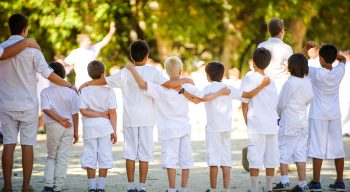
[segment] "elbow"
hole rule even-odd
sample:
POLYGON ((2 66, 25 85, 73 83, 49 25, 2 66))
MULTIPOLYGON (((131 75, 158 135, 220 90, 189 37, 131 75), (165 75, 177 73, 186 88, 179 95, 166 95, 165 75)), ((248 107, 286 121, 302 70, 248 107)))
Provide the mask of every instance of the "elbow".
POLYGON ((86 116, 86 109, 80 109, 80 112, 82 116, 86 116))

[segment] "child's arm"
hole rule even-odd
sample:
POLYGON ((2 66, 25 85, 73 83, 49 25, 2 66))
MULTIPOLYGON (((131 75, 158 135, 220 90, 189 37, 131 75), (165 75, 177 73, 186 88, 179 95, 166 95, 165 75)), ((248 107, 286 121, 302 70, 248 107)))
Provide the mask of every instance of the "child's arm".
POLYGON ((111 123, 114 131, 112 135, 111 134, 111 138, 114 145, 117 141, 117 128, 116 130, 117 124, 117 114, 116 109, 109 109, 108 111, 110 118, 111 123))
POLYGON ((201 98, 196 97, 192 95, 188 92, 185 89, 185 93, 184 91, 183 95, 192 102, 196 104, 201 103, 199 102, 204 102, 212 100, 220 96, 227 95, 231 94, 230 93, 230 89, 226 88, 224 88, 218 91, 218 92, 206 95, 201 99, 201 98))
POLYGON ((247 119, 248 107, 248 103, 246 103, 242 102, 242 110, 243 116, 246 124, 247 126, 247 119))
POLYGON ((99 79, 96 79, 86 82, 79 87, 79 92, 81 92, 81 90, 85 87, 94 85, 97 86, 107 85, 107 81, 106 81, 105 77, 103 77, 99 79))
POLYGON ((74 114, 72 115, 74 127, 74 139, 73 144, 77 143, 79 139, 78 129, 79 125, 79 113, 74 114))
POLYGON ((63 118, 59 116, 49 109, 43 109, 43 112, 48 116, 57 122, 61 125, 66 128, 70 128, 71 126, 71 122, 70 124, 69 119, 65 118, 63 118))
POLYGON ((128 64, 126 67, 132 74, 134 77, 140 89, 147 90, 147 82, 145 82, 141 76, 140 76, 135 67, 133 64, 128 64))
POLYGON ((194 84, 194 83, 192 79, 188 78, 180 78, 182 79, 174 80, 169 80, 162 84, 162 86, 170 89, 174 88, 179 87, 182 85, 187 83, 195 85, 194 84))
POLYGON ((104 118, 109 119, 110 117, 108 112, 99 112, 84 108, 81 108, 80 111, 83 116, 90 118, 104 118))
POLYGON ((303 53, 305 57, 308 58, 308 52, 310 49, 315 47, 316 45, 317 44, 313 41, 307 41, 307 42, 304 47, 302 51, 302 55, 303 53))
POLYGON ((25 39, 16 43, 5 48, 4 49, 2 55, 0 56, 0 60, 4 60, 14 56, 21 52, 22 51, 26 48, 28 47, 35 48, 40 50, 40 46, 37 43, 37 42, 31 39, 25 39))
POLYGON ((336 58, 336 60, 337 60, 342 63, 346 64, 346 57, 345 57, 342 55, 338 54, 336 58))
POLYGON ((242 97, 245 98, 251 98, 255 96, 265 87, 270 84, 270 79, 268 77, 264 77, 263 82, 256 88, 249 92, 243 92, 242 97))

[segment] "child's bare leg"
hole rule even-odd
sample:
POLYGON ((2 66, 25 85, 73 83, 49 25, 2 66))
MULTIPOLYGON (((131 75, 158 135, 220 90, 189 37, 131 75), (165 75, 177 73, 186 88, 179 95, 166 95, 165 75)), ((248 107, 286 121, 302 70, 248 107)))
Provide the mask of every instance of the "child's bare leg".
POLYGON ((146 182, 146 180, 148 172, 148 167, 149 163, 148 162, 140 161, 139 162, 139 178, 141 185, 142 183, 145 184, 146 182))
POLYGON ((96 189, 96 170, 92 168, 87 167, 87 175, 88 179, 89 189, 96 189))
POLYGON ((249 170, 250 176, 257 176, 255 177, 259 176, 259 169, 251 168, 249 170))
POLYGON ((306 162, 298 162, 296 163, 298 175, 299 181, 305 181, 306 179, 306 162))
POLYGON ((133 160, 126 159, 126 168, 127 178, 128 182, 134 182, 135 166, 135 161, 133 160))
POLYGON ((281 162, 280 166, 280 170, 281 176, 288 175, 288 164, 282 164, 281 162))
POLYGON ((210 166, 210 185, 211 189, 216 189, 217 185, 217 178, 218 170, 218 166, 210 166))
POLYGON ((340 159, 336 159, 334 160, 337 174, 337 178, 336 181, 339 182, 343 182, 343 178, 344 164, 344 158, 338 158, 340 159))
POLYGON ((99 169, 99 177, 105 177, 103 178, 107 177, 108 169, 99 169))
POLYGON ((187 184, 188 182, 190 169, 182 169, 182 176, 181 187, 185 189, 187 186, 187 184))
POLYGON ((168 168, 167 169, 168 178, 169 188, 175 189, 176 181, 176 169, 168 168))
POLYGON ((223 184, 225 189, 230 189, 230 173, 231 167, 227 166, 222 166, 221 169, 222 167, 223 179, 223 184))
POLYGON ((321 159, 313 158, 313 181, 318 182, 320 182, 320 174, 323 160, 321 159))
POLYGON ((259 169, 254 168, 250 168, 249 171, 250 175, 251 191, 252 192, 258 192, 258 185, 259 181, 258 179, 259 173, 259 169))

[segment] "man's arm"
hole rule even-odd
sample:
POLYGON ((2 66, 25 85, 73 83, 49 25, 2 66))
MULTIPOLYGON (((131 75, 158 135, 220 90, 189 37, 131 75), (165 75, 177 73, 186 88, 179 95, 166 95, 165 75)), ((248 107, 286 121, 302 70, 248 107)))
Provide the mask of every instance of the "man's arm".
POLYGON ((74 114, 72 115, 74 127, 74 139, 73 144, 77 143, 79 139, 78 129, 79 125, 79 113, 74 114))
POLYGON ((58 85, 71 88, 72 89, 77 92, 77 90, 72 84, 58 76, 56 73, 52 72, 48 77, 47 79, 51 82, 57 85, 58 85))
POLYGON ((258 94, 263 88, 270 84, 270 79, 268 77, 264 77, 263 82, 256 88, 249 92, 243 92, 242 97, 245 98, 252 98, 258 94))
POLYGON ((69 119, 65 118, 63 118, 59 116, 49 109, 43 109, 43 112, 48 116, 57 122, 61 125, 66 128, 70 128, 71 126, 71 122, 70 124, 69 119))
POLYGON ((110 118, 111 123, 114 131, 111 137, 113 143, 114 145, 117 141, 117 128, 116 130, 117 124, 117 114, 116 109, 109 109, 108 111, 110 118))
POLYGON ((242 110, 243 116, 246 124, 247 126, 247 119, 248 107, 248 103, 246 103, 242 102, 242 110))
POLYGON ((85 87, 93 85, 98 86, 107 85, 107 82, 104 76, 103 78, 91 80, 91 81, 86 82, 79 87, 79 92, 85 87))
POLYGON ((90 118, 103 118, 110 119, 109 113, 107 112, 99 112, 88 109, 82 108, 81 107, 80 111, 83 116, 90 118))
POLYGON ((110 24, 110 28, 109 33, 103 38, 104 39, 95 45, 99 47, 101 48, 107 45, 110 41, 112 37, 116 30, 115 23, 116 22, 111 22, 110 24))
POLYGON ((40 46, 37 43, 37 42, 31 39, 25 39, 16 43, 5 48, 1 56, 0 55, 0 60, 4 60, 14 56, 21 52, 22 51, 26 48, 28 47, 35 48, 40 50, 40 46))

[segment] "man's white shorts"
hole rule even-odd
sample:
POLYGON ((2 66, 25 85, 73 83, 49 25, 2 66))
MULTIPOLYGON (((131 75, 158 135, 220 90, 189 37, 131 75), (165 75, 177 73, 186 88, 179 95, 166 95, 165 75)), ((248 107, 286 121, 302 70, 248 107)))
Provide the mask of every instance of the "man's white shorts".
POLYGON ((249 164, 249 168, 259 169, 264 168, 275 168, 279 167, 280 164, 279 159, 278 136, 276 135, 254 134, 248 134, 248 154, 247 156, 249 164))
POLYGON ((81 158, 81 167, 84 169, 88 168, 97 169, 109 169, 113 167, 112 146, 111 135, 108 135, 104 137, 90 139, 86 139, 84 140, 83 151, 81 158))
POLYGON ((231 167, 232 162, 231 155, 231 133, 230 131, 228 132, 206 132, 206 146, 207 160, 208 166, 226 166, 231 167))
POLYGON ((324 160, 328 159, 330 160, 337 159, 345 157, 344 146, 342 135, 342 128, 340 119, 336 120, 325 120, 309 119, 309 147, 308 156, 311 158, 324 159, 324 160))
POLYGON ((177 138, 161 141, 161 157, 162 167, 165 168, 169 168, 176 169, 176 166, 178 162, 182 170, 183 169, 189 169, 193 167, 192 150, 191 143, 189 134, 179 138, 177 138))
POLYGON ((279 141, 280 159, 280 163, 286 164, 300 162, 306 162, 307 156, 307 150, 308 132, 308 128, 296 128, 297 132, 296 134, 292 135, 288 135, 284 134, 284 127, 280 127, 279 134, 279 141))
POLYGON ((137 160, 147 162, 151 162, 153 159, 153 127, 126 127, 123 131, 124 139, 124 143, 123 158, 130 160, 137 160))
POLYGON ((17 139, 19 133, 20 135, 20 144, 23 145, 32 145, 30 146, 36 145, 37 136, 38 122, 38 107, 29 110, 23 111, 0 111, 0 120, 2 128, 3 140, 3 144, 17 144, 17 139))

